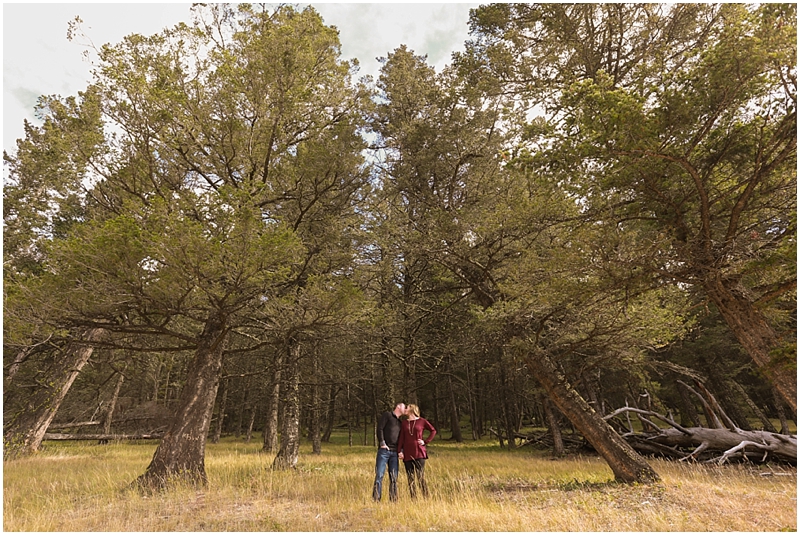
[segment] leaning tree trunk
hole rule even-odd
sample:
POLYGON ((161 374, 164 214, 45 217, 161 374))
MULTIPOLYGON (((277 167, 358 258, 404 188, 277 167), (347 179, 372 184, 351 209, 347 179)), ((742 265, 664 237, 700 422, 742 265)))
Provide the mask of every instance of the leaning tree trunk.
POLYGON ((300 343, 297 339, 289 340, 284 382, 284 416, 281 423, 280 447, 273 463, 273 468, 281 470, 295 468, 299 457, 300 427, 299 376, 300 343))
POLYGON ((606 461, 614 474, 616 480, 628 483, 652 483, 660 480, 659 476, 639 454, 623 439, 616 433, 610 425, 597 414, 569 383, 564 375, 559 371, 550 357, 543 352, 538 352, 534 355, 530 355, 527 361, 535 377, 544 387, 552 401, 584 437, 606 461))
POLYGON ((773 353, 781 347, 781 341, 779 336, 749 299, 732 289, 722 280, 716 278, 705 283, 706 293, 719 310, 722 316, 736 338, 762 372, 772 383, 793 412, 797 413, 797 384, 796 361, 790 364, 776 362, 773 358, 773 353))
POLYGON ((136 480, 140 486, 163 487, 172 479, 178 478, 197 484, 206 485, 207 479, 204 464, 205 446, 219 383, 224 347, 228 331, 224 317, 218 314, 212 314, 207 320, 202 333, 197 339, 197 347, 194 358, 190 365, 186 381, 179 396, 175 414, 145 473, 136 480))
POLYGON ((92 355, 94 348, 92 343, 99 341, 106 335, 106 330, 94 328, 86 331, 82 339, 70 342, 56 363, 48 377, 41 387, 35 390, 29 398, 25 409, 12 416, 4 427, 4 457, 8 458, 19 455, 32 453, 38 450, 47 430, 75 379, 92 355))
MULTIPOLYGON (((107 435, 111 435, 111 427, 116 406, 124 379, 124 373, 118 372, 118 376, 112 396, 102 422, 103 428, 103 433, 107 435)), ((107 444, 108 440, 101 440, 100 444, 107 444)))

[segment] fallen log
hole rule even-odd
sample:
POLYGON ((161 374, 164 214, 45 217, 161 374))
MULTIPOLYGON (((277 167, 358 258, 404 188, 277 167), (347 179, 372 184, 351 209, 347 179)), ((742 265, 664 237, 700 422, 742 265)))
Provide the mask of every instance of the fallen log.
POLYGON ((746 448, 764 453, 764 460, 769 453, 796 462, 797 458, 797 439, 795 435, 782 435, 766 431, 756 430, 752 431, 723 429, 689 428, 689 435, 673 429, 665 429, 655 435, 649 437, 649 441, 673 447, 695 447, 694 451, 680 460, 687 460, 706 450, 722 452, 722 455, 711 460, 721 464, 739 452, 744 452, 746 448))
POLYGON ((100 441, 119 440, 142 440, 161 439, 164 434, 74 434, 52 433, 45 433, 43 440, 96 440, 100 441))
POLYGON ((665 422, 672 427, 661 429, 657 432, 639 433, 626 433, 622 435, 638 452, 662 454, 682 461, 691 460, 701 460, 700 455, 705 452, 713 455, 705 462, 717 462, 721 464, 732 458, 744 457, 755 452, 761 455, 763 461, 771 454, 780 459, 797 463, 797 435, 782 435, 774 432, 755 430, 742 430, 729 423, 729 427, 706 428, 702 427, 683 427, 667 417, 654 412, 624 406, 603 418, 610 419, 624 412, 633 412, 665 422), (681 451, 681 448, 693 450, 689 452, 681 451))

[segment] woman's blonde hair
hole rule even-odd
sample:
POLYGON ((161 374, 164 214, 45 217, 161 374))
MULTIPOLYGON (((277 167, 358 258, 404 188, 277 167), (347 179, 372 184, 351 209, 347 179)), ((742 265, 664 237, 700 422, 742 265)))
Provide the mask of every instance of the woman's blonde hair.
POLYGON ((407 404, 407 410, 412 413, 417 417, 421 416, 420 415, 419 407, 417 405, 413 404, 409 404, 408 406, 407 404))

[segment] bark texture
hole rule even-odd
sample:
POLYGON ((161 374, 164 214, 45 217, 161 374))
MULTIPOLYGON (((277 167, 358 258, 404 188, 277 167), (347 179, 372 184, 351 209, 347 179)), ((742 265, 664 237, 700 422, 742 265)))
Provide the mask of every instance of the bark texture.
POLYGON ((185 382, 178 400, 176 412, 145 473, 136 480, 139 485, 151 487, 163 487, 174 479, 181 479, 197 484, 205 485, 207 481, 204 465, 205 446, 220 378, 222 358, 227 332, 224 318, 213 313, 207 320, 202 333, 198 339, 198 345, 185 382))
POLYGON ((273 468, 283 470, 296 467, 299 456, 300 430, 299 369, 299 364, 301 347, 299 341, 292 339, 288 345, 287 361, 285 366, 284 391, 284 399, 285 409, 281 425, 280 448, 273 462, 273 468))
POLYGON ((627 483, 655 483, 661 479, 653 468, 601 417, 597 414, 569 383, 566 378, 558 369, 550 357, 543 352, 537 352, 537 354, 530 354, 527 361, 534 375, 544 387, 552 401, 565 417, 569 419, 575 427, 606 461, 614 474, 616 480, 627 483))
POLYGON ((92 343, 99 341, 106 336, 106 331, 98 328, 88 329, 79 339, 68 344, 47 378, 45 383, 32 394, 24 411, 12 416, 4 427, 4 459, 36 452, 39 448, 47 430, 77 376, 89 360, 94 350, 92 343))
POLYGON ((279 447, 278 440, 279 413, 280 401, 280 391, 283 361, 283 355, 279 353, 275 360, 272 381, 267 392, 267 405, 265 423, 263 434, 263 444, 262 451, 265 453, 276 453, 279 447))

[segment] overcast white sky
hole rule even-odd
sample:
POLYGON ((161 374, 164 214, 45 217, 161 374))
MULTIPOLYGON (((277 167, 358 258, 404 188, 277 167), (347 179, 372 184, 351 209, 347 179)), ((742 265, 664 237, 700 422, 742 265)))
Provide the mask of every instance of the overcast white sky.
MULTIPOLYGON (((73 95, 84 89, 89 79, 90 64, 81 57, 85 47, 66 39, 67 23, 77 15, 84 21, 83 28, 97 46, 120 41, 123 36, 133 33, 149 35, 182 21, 188 22, 190 4, 104 3, 80 4, 4 3, 3 12, 3 148, 10 152, 14 150, 16 139, 23 136, 23 118, 35 122, 33 110, 37 97, 43 94, 73 95)), ((451 51, 462 50, 468 35, 469 10, 480 4, 450 3, 349 4, 312 3, 327 23, 339 28, 344 58, 358 58, 361 68, 360 74, 377 75, 379 65, 376 60, 404 43, 418 54, 427 54, 429 62, 439 69, 449 62, 451 51)))

